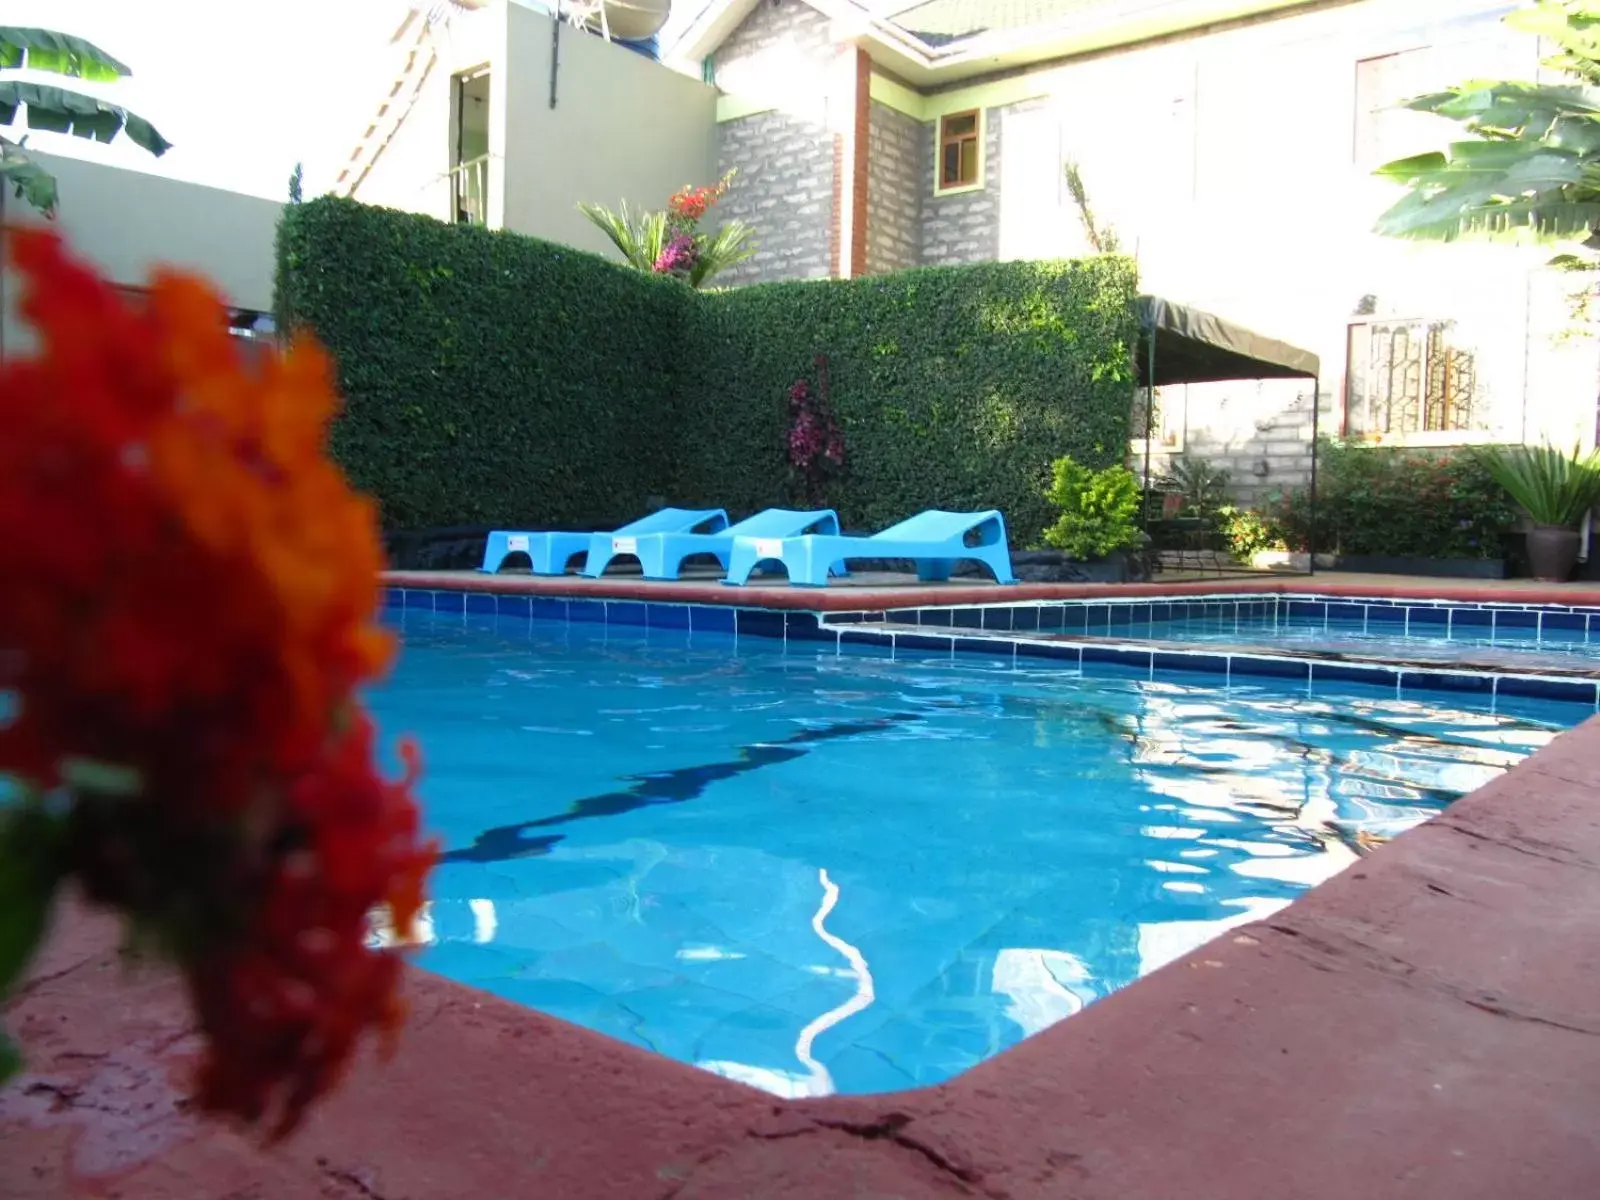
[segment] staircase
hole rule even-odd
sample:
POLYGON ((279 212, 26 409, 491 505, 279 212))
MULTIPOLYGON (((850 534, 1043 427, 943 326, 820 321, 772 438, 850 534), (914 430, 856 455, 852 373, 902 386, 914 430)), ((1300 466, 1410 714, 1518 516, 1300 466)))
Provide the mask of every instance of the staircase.
POLYGON ((394 80, 371 121, 337 176, 333 190, 339 195, 353 197, 415 104, 437 61, 433 38, 437 19, 412 7, 390 40, 390 44, 403 47, 394 80))

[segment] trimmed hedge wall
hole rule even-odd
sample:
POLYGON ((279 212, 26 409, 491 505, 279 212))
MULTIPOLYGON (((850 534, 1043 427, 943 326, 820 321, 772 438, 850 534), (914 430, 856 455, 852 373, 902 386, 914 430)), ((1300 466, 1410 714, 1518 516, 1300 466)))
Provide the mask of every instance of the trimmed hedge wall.
POLYGON ((678 494, 691 503, 714 500, 742 513, 786 498, 787 389, 800 377, 815 383, 814 355, 828 355, 832 405, 844 436, 847 470, 825 493, 848 527, 878 530, 924 508, 999 509, 1005 514, 1014 547, 1034 544, 1054 515, 1043 495, 1054 459, 1066 454, 1099 469, 1126 457, 1132 408, 1135 272, 1130 260, 1102 258, 1067 262, 1017 262, 920 269, 853 280, 766 284, 698 297, 689 314, 691 355, 681 368, 682 400, 701 409, 711 433, 682 448, 678 494))
POLYGON ((672 366, 681 354, 681 326, 689 290, 675 281, 640 274, 586 253, 536 240, 330 198, 287 207, 278 234, 277 317, 280 329, 309 326, 334 356, 346 407, 333 432, 333 451, 356 485, 377 497, 389 528, 485 523, 534 528, 608 522, 618 514, 644 512, 651 497, 671 495, 673 462, 660 451, 677 437, 672 366))
POLYGON ((358 485, 377 495, 391 529, 482 522, 503 526, 606 525, 644 512, 650 498, 727 507, 734 516, 799 499, 787 462, 788 388, 801 377, 815 385, 814 356, 828 355, 832 404, 845 438, 847 469, 826 491, 847 527, 873 530, 924 508, 998 508, 1006 515, 1014 546, 1033 545, 1052 514, 1042 495, 1052 460, 1066 453, 1095 468, 1124 458, 1132 412, 1135 270, 1122 258, 930 268, 856 280, 772 284, 700 294, 673 280, 641 275, 579 250, 332 199, 287 207, 279 238, 279 326, 308 325, 335 354, 348 409, 335 428, 334 450, 358 485))

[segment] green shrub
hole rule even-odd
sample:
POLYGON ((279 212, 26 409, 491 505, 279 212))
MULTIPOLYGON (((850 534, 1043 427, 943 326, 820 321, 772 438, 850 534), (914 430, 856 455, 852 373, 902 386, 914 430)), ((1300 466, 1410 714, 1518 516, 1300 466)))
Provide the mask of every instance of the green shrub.
POLYGON ((1182 496, 1182 509, 1175 515, 1213 521, 1224 515, 1232 472, 1216 466, 1204 459, 1181 455, 1173 459, 1158 485, 1162 491, 1182 496))
POLYGON ((1217 513, 1232 556, 1247 564, 1259 552, 1271 550, 1285 550, 1289 548, 1282 531, 1268 513, 1252 509, 1242 509, 1232 506, 1225 506, 1217 513))
POLYGON ((662 450, 677 438, 673 368, 679 357, 688 286, 664 277, 646 276, 587 253, 517 236, 326 198, 287 208, 279 230, 278 320, 281 328, 309 325, 335 358, 346 410, 333 429, 333 451, 356 485, 378 497, 386 526, 398 528, 474 523, 515 526, 603 523, 643 512, 650 497, 671 495, 673 462, 662 450))
POLYGON ((924 508, 1000 509, 1013 529, 1038 530, 1052 515, 1043 494, 1053 458, 1065 451, 1093 467, 1120 461, 1128 441, 1133 375, 1135 269, 1124 258, 932 268, 853 280, 771 284, 700 294, 672 280, 643 275, 569 248, 326 198, 286 209, 279 241, 279 321, 308 324, 334 353, 349 409, 335 430, 335 450, 357 483, 378 496, 387 525, 590 523, 636 516, 651 495, 745 513, 794 500, 788 458, 789 388, 826 355, 832 409, 848 448, 849 471, 824 483, 824 498, 851 528, 879 528, 924 508))
POLYGON ((1141 536, 1138 524, 1141 493, 1137 477, 1120 463, 1094 472, 1065 455, 1052 464, 1052 486, 1046 491, 1046 499, 1061 512, 1056 521, 1043 531, 1043 542, 1077 561, 1094 561, 1139 543, 1141 536))
MULTIPOLYGON (((1468 451, 1436 453, 1331 441, 1320 445, 1316 512, 1317 550, 1337 554, 1437 558, 1501 559, 1506 551, 1505 538, 1517 521, 1517 512, 1478 454, 1468 451)), ((1266 506, 1266 513, 1293 550, 1305 550, 1310 540, 1312 506, 1306 489, 1295 489, 1266 506)))

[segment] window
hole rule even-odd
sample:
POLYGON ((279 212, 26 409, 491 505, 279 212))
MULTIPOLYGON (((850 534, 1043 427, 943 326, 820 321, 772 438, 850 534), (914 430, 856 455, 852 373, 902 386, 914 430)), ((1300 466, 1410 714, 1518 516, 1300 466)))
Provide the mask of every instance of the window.
MULTIPOLYGON (((271 314, 245 309, 228 309, 227 314, 229 334, 240 341, 240 349, 247 363, 253 363, 259 357, 272 353, 277 345, 277 331, 271 314)), ((141 307, 148 302, 149 292, 146 287, 114 284, 113 289, 136 307, 141 307)))
POLYGON ((1357 167, 1371 169, 1429 148, 1427 116, 1401 107, 1406 100, 1431 90, 1427 79, 1434 54, 1430 48, 1420 48, 1361 60, 1356 64, 1354 157, 1357 167))
POLYGON ((1421 319, 1377 319, 1353 323, 1349 328, 1348 351, 1346 430, 1350 436, 1379 437, 1471 432, 1489 428, 1489 406, 1474 350, 1459 343, 1453 322, 1421 319))
POLYGON ((488 220, 490 77, 488 68, 481 67, 453 77, 455 123, 451 150, 452 216, 457 223, 484 225, 488 220))
POLYGON ((980 187, 982 182, 982 124, 981 111, 975 109, 941 116, 939 123, 939 142, 937 192, 980 187))
POLYGON ((1147 422, 1152 436, 1150 449, 1156 453, 1182 451, 1184 441, 1184 427, 1187 402, 1187 385, 1176 388, 1136 389, 1130 428, 1130 446, 1135 454, 1142 455, 1145 448, 1147 422))
POLYGON ((1449 121, 1402 107, 1407 100, 1471 80, 1532 78, 1538 69, 1536 39, 1507 37, 1501 20, 1506 9, 1417 29, 1397 50, 1360 59, 1355 68, 1354 161, 1359 168, 1371 170, 1387 162, 1435 149, 1460 131, 1449 121))

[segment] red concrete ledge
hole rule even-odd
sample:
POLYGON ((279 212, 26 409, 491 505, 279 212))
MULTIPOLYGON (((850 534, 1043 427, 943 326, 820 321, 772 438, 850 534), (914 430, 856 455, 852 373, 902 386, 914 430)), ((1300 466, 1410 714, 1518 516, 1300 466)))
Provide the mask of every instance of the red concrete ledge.
POLYGON ((577 576, 545 577, 477 573, 472 571, 386 571, 384 585, 393 587, 573 598, 633 600, 822 611, 873 611, 909 607, 957 606, 1055 600, 1251 594, 1309 594, 1387 599, 1442 600, 1469 603, 1504 603, 1600 606, 1600 585, 1585 583, 1553 585, 1529 581, 1444 581, 1411 577, 1330 575, 1178 581, 1135 584, 1021 584, 1002 587, 991 583, 938 585, 855 583, 822 589, 791 588, 785 584, 728 587, 714 581, 665 582, 615 576, 594 580, 577 576))
POLYGON ((49 950, 4 1018, 23 1041, 33 1073, 0 1094, 0 1195, 23 1200, 63 1197, 452 1200, 462 1197, 701 1200, 967 1196, 1093 1200, 1352 1200, 1570 1200, 1595 1194, 1600 1158, 1600 719, 1596 719, 1266 921, 1240 928, 942 1087, 896 1095, 785 1102, 425 974, 413 973, 414 1016, 396 1060, 382 1068, 366 1062, 291 1144, 268 1154, 186 1112, 179 1096, 192 1049, 180 993, 164 976, 122 977, 105 920, 71 909, 58 921, 49 950))

